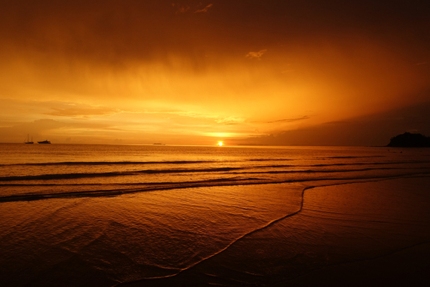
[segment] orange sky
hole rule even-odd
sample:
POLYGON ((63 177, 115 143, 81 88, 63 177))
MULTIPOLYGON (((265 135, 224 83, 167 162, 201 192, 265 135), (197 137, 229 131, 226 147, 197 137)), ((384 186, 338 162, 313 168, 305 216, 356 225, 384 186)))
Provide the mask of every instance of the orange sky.
POLYGON ((156 142, 171 144, 213 144, 222 139, 227 144, 361 145, 386 144, 391 136, 406 131, 418 131, 430 136, 430 117, 425 107, 430 107, 430 11, 424 1, 261 1, 254 0, 213 1, 3 1, 0 16, 0 142, 23 142, 28 133, 36 140, 49 139, 55 143, 98 143, 149 144, 156 142))

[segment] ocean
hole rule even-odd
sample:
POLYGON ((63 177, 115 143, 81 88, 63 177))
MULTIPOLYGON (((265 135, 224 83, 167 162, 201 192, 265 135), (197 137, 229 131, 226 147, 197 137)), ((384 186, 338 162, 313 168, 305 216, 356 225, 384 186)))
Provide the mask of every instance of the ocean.
MULTIPOLYGON (((360 280, 366 280, 363 271, 369 269, 368 280, 374 280, 390 271, 385 268, 374 274, 378 262, 405 252, 411 262, 420 262, 419 266, 430 267, 428 247, 430 239, 430 149, 409 149, 378 147, 230 147, 147 145, 88 145, 56 144, 46 145, 0 144, 0 286, 306 286, 311 278, 326 278, 331 286, 348 282, 360 270, 360 280), (417 248, 424 248, 419 258, 412 256, 417 248), (336 272, 342 267, 344 278, 336 272)), ((408 262, 405 258, 389 261, 393 264, 408 262)), ((409 280, 410 272, 395 280, 409 280)), ((426 275, 419 273, 417 279, 426 275)))

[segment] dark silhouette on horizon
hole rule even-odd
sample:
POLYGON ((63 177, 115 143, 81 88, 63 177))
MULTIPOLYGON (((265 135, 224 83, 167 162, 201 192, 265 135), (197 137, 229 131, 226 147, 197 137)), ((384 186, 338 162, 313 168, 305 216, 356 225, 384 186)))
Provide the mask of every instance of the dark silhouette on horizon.
POLYGON ((392 138, 391 137, 390 143, 386 146, 391 147, 430 147, 430 138, 418 133, 412 133, 406 132, 404 133, 396 136, 392 138))

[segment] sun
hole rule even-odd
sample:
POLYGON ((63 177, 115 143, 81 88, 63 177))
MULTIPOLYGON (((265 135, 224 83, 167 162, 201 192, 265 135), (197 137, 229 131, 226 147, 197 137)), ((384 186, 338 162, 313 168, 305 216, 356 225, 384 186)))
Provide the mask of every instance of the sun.
POLYGON ((220 140, 220 141, 217 142, 217 146, 222 147, 224 144, 224 142, 220 140))

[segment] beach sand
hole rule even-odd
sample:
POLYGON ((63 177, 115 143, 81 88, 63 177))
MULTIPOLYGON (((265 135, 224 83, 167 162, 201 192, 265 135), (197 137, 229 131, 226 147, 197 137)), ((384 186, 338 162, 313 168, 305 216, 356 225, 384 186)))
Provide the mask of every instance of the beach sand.
POLYGON ((242 238, 223 252, 187 270, 172 278, 139 281, 125 286, 187 286, 191 285, 250 286, 427 286, 430 278, 430 178, 402 178, 370 182, 352 183, 312 188, 305 190, 303 209, 298 213, 242 238))
POLYGON ((0 210, 4 221, 0 223, 0 245, 2 252, 0 286, 264 286, 427 286, 430 267, 430 177, 411 177, 373 181, 324 181, 288 184, 202 188, 154 193, 146 193, 108 198, 45 200, 30 202, 1 203, 0 210), (180 266, 179 272, 146 265, 152 255, 155 260, 164 260, 166 266, 180 266), (160 235, 166 222, 157 221, 164 213, 174 230, 173 237, 165 238, 160 235), (151 273, 166 277, 157 279, 141 279, 151 273), (176 255, 164 247, 169 244, 176 255), (178 258, 184 258, 184 262, 173 263, 178 258))

